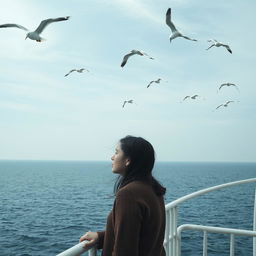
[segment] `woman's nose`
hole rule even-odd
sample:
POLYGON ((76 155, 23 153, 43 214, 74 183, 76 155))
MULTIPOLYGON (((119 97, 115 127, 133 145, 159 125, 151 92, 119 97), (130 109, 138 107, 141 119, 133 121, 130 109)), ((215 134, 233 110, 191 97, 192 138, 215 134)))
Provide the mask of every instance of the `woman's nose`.
POLYGON ((114 160, 114 156, 111 156, 111 160, 113 161, 114 160))

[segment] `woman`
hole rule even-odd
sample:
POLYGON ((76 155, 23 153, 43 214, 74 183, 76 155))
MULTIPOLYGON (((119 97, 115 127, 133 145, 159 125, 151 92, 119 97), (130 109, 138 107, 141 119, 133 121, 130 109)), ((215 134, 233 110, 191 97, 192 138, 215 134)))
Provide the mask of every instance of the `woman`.
POLYGON ((102 256, 164 256, 165 252, 163 246, 165 227, 165 208, 163 196, 166 190, 152 175, 152 170, 154 165, 155 159, 154 149, 150 143, 141 137, 126 136, 120 140, 116 148, 115 153, 111 158, 112 162, 112 172, 120 175, 119 176, 114 187, 115 197, 113 208, 108 217, 105 231, 97 232, 88 232, 80 238, 80 242, 85 240, 90 241, 84 246, 88 249, 96 245, 98 249, 102 249, 102 256))

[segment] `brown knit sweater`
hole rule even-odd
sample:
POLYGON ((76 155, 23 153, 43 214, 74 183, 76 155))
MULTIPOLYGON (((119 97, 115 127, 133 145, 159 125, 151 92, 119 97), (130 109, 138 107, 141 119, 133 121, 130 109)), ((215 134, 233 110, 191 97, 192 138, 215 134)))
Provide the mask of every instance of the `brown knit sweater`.
POLYGON ((154 192, 151 185, 137 181, 134 181, 125 186, 118 191, 112 210, 109 215, 107 220, 106 231, 98 232, 99 238, 98 248, 102 249, 102 256, 165 256, 165 252, 163 246, 165 227, 165 207, 163 197, 158 197, 154 192))

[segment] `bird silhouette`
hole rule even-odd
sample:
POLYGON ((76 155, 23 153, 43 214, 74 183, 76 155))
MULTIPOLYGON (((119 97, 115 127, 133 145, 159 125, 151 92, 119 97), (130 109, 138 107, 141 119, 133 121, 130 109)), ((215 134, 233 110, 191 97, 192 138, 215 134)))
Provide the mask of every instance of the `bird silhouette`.
POLYGON ((127 62, 129 58, 130 57, 137 54, 138 55, 143 56, 147 56, 151 59, 155 59, 154 58, 150 56, 146 53, 139 50, 131 50, 131 52, 125 55, 123 58, 121 65, 121 67, 124 67, 127 62))
POLYGON ((235 87, 239 92, 239 89, 236 84, 232 83, 225 83, 221 84, 221 86, 219 88, 220 91, 222 87, 223 88, 225 86, 230 87, 231 86, 235 87))
POLYGON ((153 83, 155 83, 159 84, 161 80, 161 78, 156 79, 158 80, 154 80, 150 81, 150 82, 147 86, 148 89, 153 83))
POLYGON ((198 97, 200 96, 196 94, 192 96, 190 96, 188 95, 184 97, 182 101, 185 101, 186 99, 190 99, 189 98, 194 100, 198 97))
MULTIPOLYGON (((68 20, 71 17, 69 16, 65 16, 67 17, 52 18, 41 21, 41 22, 38 27, 37 27, 35 31, 29 32, 27 34, 25 39, 30 38, 28 39, 34 40, 38 42, 43 42, 41 41, 46 40, 39 35, 42 33, 42 32, 46 27, 48 25, 55 22, 64 21, 68 20)), ((9 28, 13 27, 17 28, 27 31, 29 30, 23 26, 22 26, 18 24, 8 23, 9 24, 4 24, 0 25, 0 28, 9 28)))
POLYGON ((235 101, 227 101, 226 103, 218 105, 216 108, 216 110, 220 108, 221 107, 226 107, 231 103, 235 101))
POLYGON ((230 49, 229 45, 225 44, 222 43, 217 41, 218 40, 212 39, 211 39, 207 41, 212 43, 213 44, 209 46, 206 50, 208 50, 213 47, 221 47, 221 46, 226 48, 228 51, 229 52, 232 54, 232 50, 230 49))
POLYGON ((133 100, 125 100, 123 103, 122 108, 123 106, 123 109, 126 104, 127 103, 128 103, 132 104, 133 102, 133 100))
POLYGON ((89 72, 90 71, 84 68, 80 68, 82 69, 74 69, 70 70, 66 75, 65 73, 65 77, 69 75, 71 73, 77 71, 75 72, 81 73, 85 71, 89 72))
POLYGON ((170 40, 170 42, 174 39, 178 37, 182 37, 188 40, 194 41, 198 41, 196 39, 192 39, 184 35, 180 32, 177 30, 175 26, 171 20, 171 8, 168 8, 167 12, 166 13, 166 23, 170 28, 172 32, 172 33, 169 38, 170 40))

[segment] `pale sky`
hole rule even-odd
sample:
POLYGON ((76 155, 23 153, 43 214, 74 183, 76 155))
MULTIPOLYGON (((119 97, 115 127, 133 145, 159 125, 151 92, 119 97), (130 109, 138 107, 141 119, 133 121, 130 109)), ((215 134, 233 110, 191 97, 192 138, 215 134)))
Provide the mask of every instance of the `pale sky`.
POLYGON ((158 161, 256 161, 255 147, 256 143, 255 65, 256 61, 255 44, 256 0, 218 0, 214 1, 204 0, 86 0, 36 0, 1 1, 1 11, 0 24, 17 23, 33 31, 43 19, 70 16, 70 20, 51 24, 40 34, 47 40, 40 43, 25 38, 26 32, 16 28, 0 28, 0 63, 1 67, 0 80, 0 159, 63 160, 109 160, 119 139, 129 134, 144 137, 152 143, 155 149, 158 161), (187 36, 198 39, 198 43, 178 38, 170 43, 169 38, 171 31, 165 23, 165 13, 170 6, 172 10, 172 22, 187 36), (155 58, 154 60, 136 55, 130 58, 124 68, 120 67, 123 56, 133 49, 142 50, 155 58), (223 47, 207 49, 210 44, 206 41, 213 38, 230 45, 233 55, 223 47), (73 73, 66 77, 63 76, 72 68, 85 68, 91 71, 83 73, 73 73), (240 92, 233 87, 224 87, 217 93, 219 85, 227 82, 235 83, 239 88, 240 92), (198 99, 181 102, 185 95, 201 95, 198 99), (149 81, 163 78, 162 82, 146 88, 149 81), (227 107, 215 108, 229 100, 235 101, 227 107), (128 104, 122 109, 123 101, 133 99, 136 104, 128 104))

